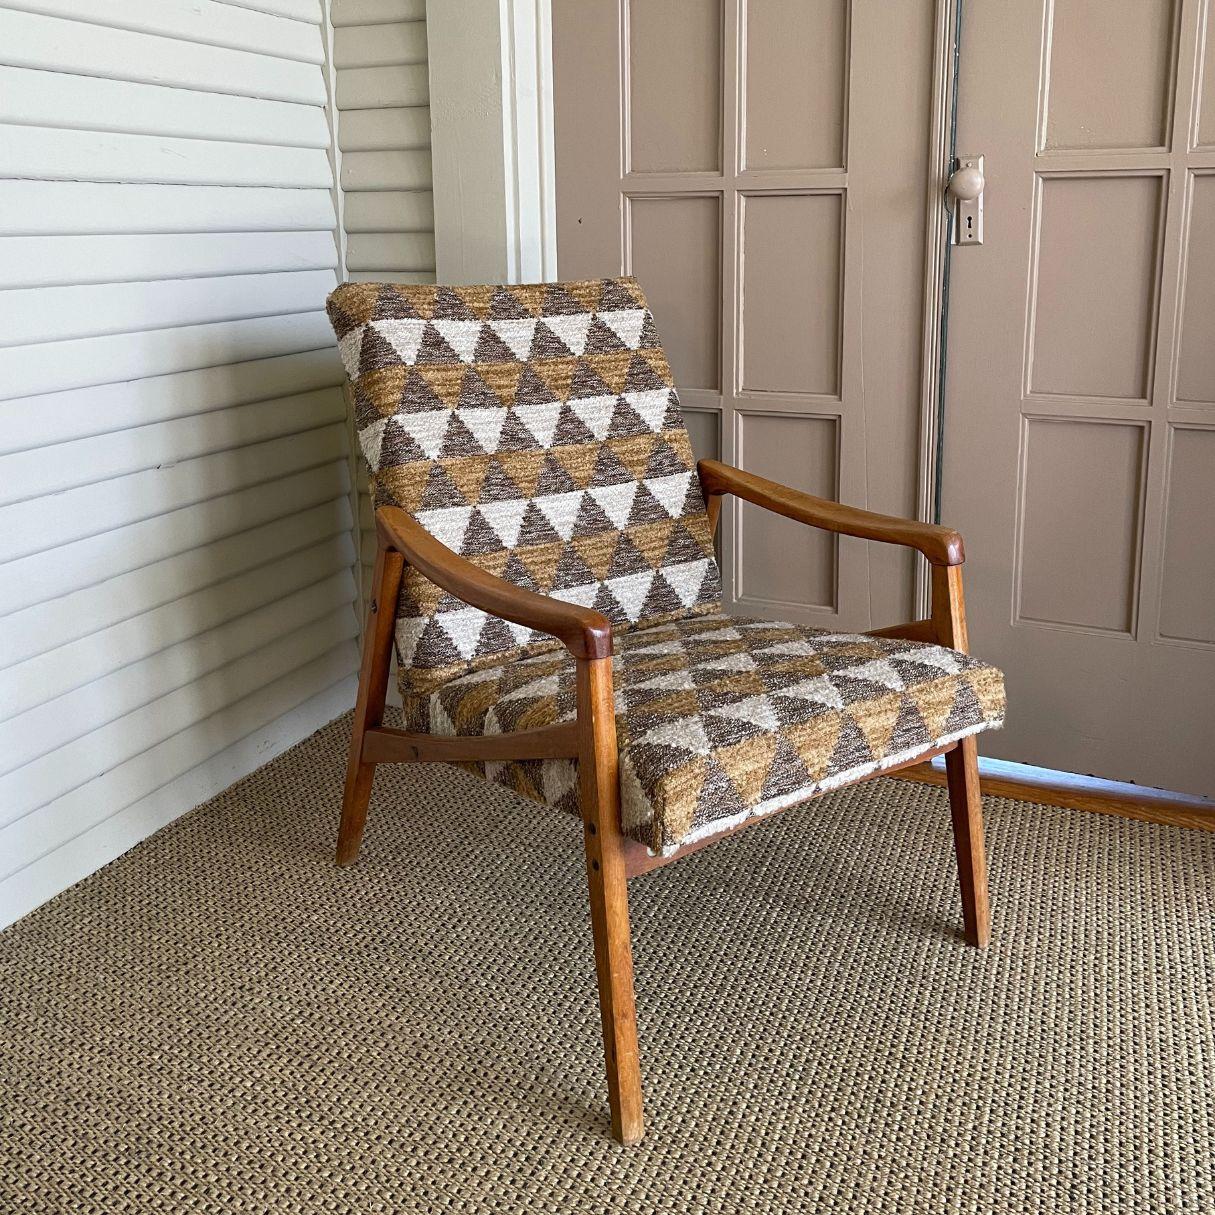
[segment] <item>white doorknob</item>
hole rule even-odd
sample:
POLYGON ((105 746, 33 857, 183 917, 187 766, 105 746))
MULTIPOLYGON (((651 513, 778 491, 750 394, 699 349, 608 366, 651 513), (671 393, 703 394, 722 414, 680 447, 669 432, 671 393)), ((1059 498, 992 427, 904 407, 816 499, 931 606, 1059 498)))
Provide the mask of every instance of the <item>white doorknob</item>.
POLYGON ((982 194, 985 184, 985 178, 983 173, 978 167, 968 166, 959 169, 951 174, 948 184, 948 193, 955 199, 961 201, 972 201, 976 199, 982 194))

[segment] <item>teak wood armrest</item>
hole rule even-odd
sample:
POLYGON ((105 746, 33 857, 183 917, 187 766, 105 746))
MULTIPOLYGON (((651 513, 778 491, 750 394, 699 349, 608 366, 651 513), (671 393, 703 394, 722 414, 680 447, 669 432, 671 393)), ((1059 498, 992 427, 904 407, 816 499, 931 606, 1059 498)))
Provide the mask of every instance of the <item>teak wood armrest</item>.
POLYGON ((460 556, 431 535, 404 510, 396 507, 381 507, 376 511, 377 531, 382 543, 399 552, 406 561, 432 582, 469 605, 498 617, 558 638, 577 659, 611 658, 612 650, 612 626, 603 613, 533 592, 501 579, 460 556))
MULTIPOLYGON (((947 527, 876 513, 820 498, 713 460, 701 460, 698 464, 699 476, 706 495, 712 497, 730 494, 791 519, 836 533, 909 547, 919 551, 934 566, 958 566, 965 560, 961 534, 947 527)), ((711 508, 710 518, 716 517, 711 508)))

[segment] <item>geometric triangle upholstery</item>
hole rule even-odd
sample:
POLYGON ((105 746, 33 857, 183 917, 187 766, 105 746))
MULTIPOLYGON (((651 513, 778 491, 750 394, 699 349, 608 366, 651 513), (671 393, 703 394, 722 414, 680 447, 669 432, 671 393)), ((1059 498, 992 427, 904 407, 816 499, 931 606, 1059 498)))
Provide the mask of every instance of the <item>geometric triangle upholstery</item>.
MULTIPOLYGON (((1000 670, 949 648, 899 639, 832 633, 804 626, 731 617, 716 613, 630 630, 616 639, 613 669, 620 765, 621 816, 623 832, 658 855, 909 760, 931 748, 1002 724, 1006 700, 1000 670)), ((566 649, 468 672, 442 686, 403 698, 406 729, 441 735, 500 734, 575 720, 575 662, 566 649)), ((475 763, 465 766, 532 799, 578 814, 576 762, 562 759, 475 763)))
MULTIPOLYGON (((489 572, 522 587, 600 611, 612 622, 614 634, 720 609, 720 583, 702 492, 669 366, 641 289, 631 277, 566 283, 460 287, 365 283, 344 283, 326 303, 352 387, 358 437, 371 474, 376 505, 402 507, 443 544, 489 572)), ((407 566, 397 611, 395 636, 403 694, 421 694, 475 670, 559 649, 557 640, 465 605, 407 566)))

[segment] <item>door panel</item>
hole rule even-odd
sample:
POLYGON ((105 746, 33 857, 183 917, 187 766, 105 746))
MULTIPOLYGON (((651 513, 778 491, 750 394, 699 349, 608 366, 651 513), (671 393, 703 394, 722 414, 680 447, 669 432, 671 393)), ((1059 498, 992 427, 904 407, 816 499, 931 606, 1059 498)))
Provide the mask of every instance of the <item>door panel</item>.
POLYGON ((843 296, 843 196, 842 192, 740 195, 740 324, 738 358, 741 392, 781 392, 839 398, 843 296))
POLYGON ((1049 417, 1026 418, 1022 461, 1024 499, 1017 550, 1017 622, 1091 629, 1129 635, 1133 632, 1142 502, 1142 476, 1146 447, 1146 427, 1137 423, 1080 421, 1049 417), (1070 522, 1066 530, 1059 527, 1061 518, 1070 522))
MULTIPOLYGON (((738 596, 750 604, 762 605, 776 614, 808 605, 826 612, 836 611, 838 545, 834 536, 773 516, 754 505, 742 504, 738 516, 738 596)), ((739 412, 737 455, 743 466, 762 467, 774 480, 828 498, 834 497, 839 480, 837 419, 789 413, 766 413, 748 410, 739 412)))
POLYGON ((1171 119, 1170 90, 1174 43, 1175 0, 1057 0, 1047 17, 1050 36, 1046 44, 1049 65, 1044 148, 1052 150, 1165 148, 1171 119))
MULTIPOLYGON (((937 0, 888 5, 876 0, 627 0, 589 5, 577 0, 553 0, 553 34, 559 274, 566 278, 633 272, 644 284, 664 338, 697 450, 824 495, 895 514, 916 513, 928 159, 937 0)), ((849 539, 838 542, 734 502, 723 513, 722 557, 727 599, 739 612, 859 629, 906 619, 913 611, 911 558, 849 539)))
POLYGON ((1209 4, 1203 14, 1204 36, 1204 46, 1200 61, 1202 65, 1198 98, 1195 146, 1203 150, 1215 149, 1215 23, 1209 10, 1209 4))
POLYGON ((1080 176, 1045 174, 1039 178, 1038 239, 1031 290, 1032 324, 1029 395, 1145 401, 1149 396, 1154 337, 1164 176, 1155 174, 1080 176))
POLYGON ((1164 534, 1165 540, 1160 599, 1160 633, 1162 638, 1215 645, 1215 611, 1211 594, 1215 583, 1215 461, 1215 428, 1179 427, 1173 428, 1164 534))
POLYGON ((722 16, 720 0, 683 0, 679 3, 634 3, 628 7, 629 100, 628 167, 631 172, 720 172, 722 151, 721 126, 722 16))
POLYGON ((720 459, 721 453, 720 430, 720 415, 717 411, 703 410, 696 410, 685 408, 684 415, 695 459, 720 459))
POLYGON ((1190 196, 1182 257, 1184 292, 1180 322, 1177 387, 1176 395, 1179 402, 1201 405, 1215 403, 1215 343, 1212 339, 1212 319, 1215 315, 1215 170, 1194 173, 1190 181, 1190 196))
POLYGON ((804 0, 773 0, 748 5, 741 89, 744 95, 743 165, 749 169, 843 169, 845 162, 848 85, 848 0, 825 0, 807 5, 804 0))
POLYGON ((971 4, 967 6, 958 110, 960 150, 986 156, 985 243, 953 250, 942 516, 966 536, 968 607, 974 648, 1006 668, 1010 703, 1008 724, 986 747, 1002 758, 1204 795, 1215 795, 1215 528, 1215 359, 1215 193, 1208 192, 1215 156, 1195 143, 1211 137, 1209 80, 1196 89, 1205 4, 1199 0, 1040 0, 1034 5, 971 4))
POLYGON ((677 385, 690 389, 702 389, 717 393, 720 387, 721 293, 719 248, 721 244, 721 202, 719 194, 677 195, 626 198, 626 228, 631 256, 631 272, 644 284, 652 310, 663 319, 661 330, 677 385))

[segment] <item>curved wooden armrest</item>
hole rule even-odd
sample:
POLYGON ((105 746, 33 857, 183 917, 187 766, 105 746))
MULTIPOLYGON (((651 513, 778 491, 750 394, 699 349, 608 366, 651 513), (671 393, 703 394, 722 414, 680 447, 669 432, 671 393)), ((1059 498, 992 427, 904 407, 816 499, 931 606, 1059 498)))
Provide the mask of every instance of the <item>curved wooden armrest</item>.
POLYGON ((612 656, 612 634, 610 621, 597 611, 526 590, 494 575, 460 556, 434 537, 403 509, 383 506, 376 511, 377 530, 381 543, 401 553, 407 563, 458 599, 489 614, 558 638, 576 658, 596 659, 612 656))
POLYGON ((961 535, 950 528, 872 512, 814 496, 713 460, 700 460, 697 471, 706 495, 731 494, 788 518, 832 532, 914 548, 923 554, 932 565, 955 566, 964 563, 964 549, 961 535))

